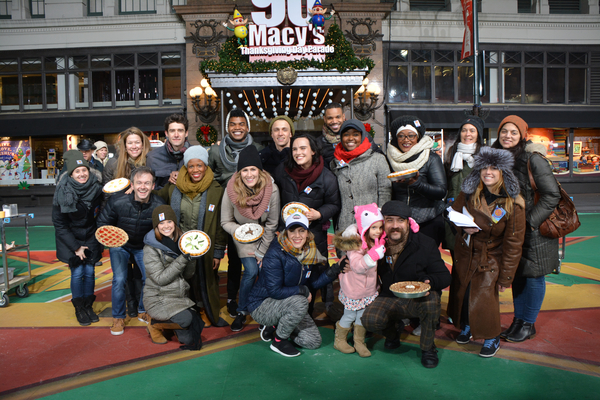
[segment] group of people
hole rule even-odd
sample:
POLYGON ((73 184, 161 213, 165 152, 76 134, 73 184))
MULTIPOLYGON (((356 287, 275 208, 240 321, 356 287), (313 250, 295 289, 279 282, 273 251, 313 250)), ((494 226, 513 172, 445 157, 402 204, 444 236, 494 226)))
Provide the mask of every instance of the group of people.
POLYGON ((261 325, 261 339, 270 342, 272 350, 289 358, 301 354, 293 344, 313 350, 321 345, 321 337, 311 316, 318 289, 327 308, 334 302, 332 282, 339 277, 343 316, 336 324, 334 348, 342 352, 370 356, 365 340, 369 332, 382 332, 387 350, 400 346, 399 336, 410 319, 419 325, 422 364, 429 369, 439 365, 434 339, 441 312, 441 291, 450 286, 448 315, 460 331, 456 342, 466 344, 472 338, 485 340, 480 355, 489 358, 498 352, 500 336, 515 343, 535 336, 535 321, 544 297, 544 276, 557 267, 558 240, 541 236, 537 229, 559 201, 559 190, 549 164, 527 140, 527 124, 518 116, 508 116, 499 126, 499 137, 492 147, 483 147, 483 121, 476 117, 466 118, 444 166, 420 118, 405 115, 391 122, 392 138, 384 153, 358 120, 346 120, 341 105, 333 102, 326 107, 322 135, 295 134, 293 122, 286 116, 275 117, 268 126, 273 140, 266 148, 254 142, 247 113, 235 108, 227 116, 223 140, 207 149, 189 144, 187 119, 175 114, 165 120, 166 145, 151 151, 147 137, 134 126, 120 133, 116 157, 102 163, 102 175, 81 150, 65 152, 65 174, 59 178, 54 201, 53 217, 56 228, 57 257, 71 267, 73 302, 80 325, 99 321, 94 311, 94 268, 103 250, 93 235, 98 226, 120 226, 130 237, 125 245, 109 249, 114 277, 112 291, 113 335, 123 334, 130 306, 127 300, 129 267, 140 269, 142 291, 133 314, 146 323, 153 343, 165 343, 174 332, 185 349, 200 349, 203 326, 228 326, 220 316, 218 267, 227 253, 227 311, 233 319, 231 331, 242 331, 249 315, 261 325), (184 231, 203 230, 211 240, 210 250, 200 257, 189 257, 176 244, 184 231), (396 298, 389 286, 402 280, 428 283, 432 289, 423 298, 396 298), (505 331, 501 331, 498 292, 512 285, 515 310, 514 323, 505 331), (457 228, 443 217, 448 205, 458 212, 468 211, 479 228, 457 228), (235 231, 247 222, 260 225, 264 233, 252 243, 236 239, 235 231), (102 185, 115 178, 129 178, 132 186, 113 195, 102 194, 102 185), (334 243, 341 261, 332 265, 328 262, 327 232, 333 222, 336 232, 334 243), (303 203, 309 210, 282 217, 281 208, 291 202, 303 203), (438 250, 441 244, 452 251, 453 266, 451 275, 438 250), (390 172, 418 170, 411 178, 390 181, 390 172), (348 345, 347 336, 353 330, 353 346, 348 345), (535 194, 529 179, 530 172, 536 184, 535 194))

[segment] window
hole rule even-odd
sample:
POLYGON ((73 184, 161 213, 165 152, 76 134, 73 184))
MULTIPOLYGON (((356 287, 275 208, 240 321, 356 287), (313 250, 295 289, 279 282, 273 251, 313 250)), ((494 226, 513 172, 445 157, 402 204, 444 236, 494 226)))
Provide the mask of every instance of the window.
POLYGON ((518 9, 518 13, 535 13, 534 9, 532 5, 532 0, 518 0, 518 4, 517 5, 518 9))
POLYGON ((581 14, 580 0, 548 0, 549 10, 549 14, 581 14))
POLYGON ((12 15, 12 0, 0 0, 0 19, 11 19, 12 15))
POLYGON ((103 14, 103 7, 102 0, 88 0, 88 16, 102 16, 103 14))
POLYGON ((45 0, 29 0, 30 10, 32 19, 33 18, 44 18, 45 16, 45 0))
POLYGON ((450 4, 450 0, 410 0, 410 11, 449 11, 450 4))
POLYGON ((149 13, 154 14, 156 13, 156 0, 119 0, 119 14, 145 14, 149 13))

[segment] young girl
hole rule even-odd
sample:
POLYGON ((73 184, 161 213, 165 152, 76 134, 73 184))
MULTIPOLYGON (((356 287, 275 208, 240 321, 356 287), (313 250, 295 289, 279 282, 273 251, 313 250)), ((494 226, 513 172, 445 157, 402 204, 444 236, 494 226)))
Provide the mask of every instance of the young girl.
POLYGON ((361 357, 368 357, 372 355, 364 343, 366 331, 361 322, 361 318, 366 307, 378 296, 377 285, 377 261, 383 257, 385 252, 385 234, 383 228, 383 217, 376 204, 372 203, 367 205, 353 207, 357 224, 349 226, 341 235, 335 235, 334 244, 338 249, 347 251, 347 255, 351 270, 339 276, 340 284, 339 298, 344 307, 344 313, 342 317, 336 324, 334 348, 343 353, 352 353, 356 350, 361 357), (354 348, 347 343, 347 336, 352 326, 354 322, 354 348))

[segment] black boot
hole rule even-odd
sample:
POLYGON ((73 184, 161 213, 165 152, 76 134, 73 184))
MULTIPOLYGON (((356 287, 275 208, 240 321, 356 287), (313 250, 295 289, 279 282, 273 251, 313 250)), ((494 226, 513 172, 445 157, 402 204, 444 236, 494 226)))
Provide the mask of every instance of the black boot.
POLYGON ((76 317, 78 321, 81 326, 87 326, 91 324, 91 321, 85 310, 84 305, 84 298, 80 297, 78 298, 74 298, 72 299, 72 303, 75 309, 76 315, 76 317))
POLYGON ((514 333, 523 323, 524 322, 522 319, 514 317, 512 322, 509 328, 499 334, 500 338, 505 339, 510 335, 514 333))
POLYGON ((507 336, 506 340, 509 342, 522 342, 528 339, 535 337, 536 333, 535 326, 533 323, 523 322, 523 324, 516 328, 511 334, 507 336))
POLYGON ((89 318, 92 323, 99 322, 99 318, 95 313, 93 309, 93 304, 96 298, 96 296, 95 295, 91 295, 84 298, 84 308, 89 318))

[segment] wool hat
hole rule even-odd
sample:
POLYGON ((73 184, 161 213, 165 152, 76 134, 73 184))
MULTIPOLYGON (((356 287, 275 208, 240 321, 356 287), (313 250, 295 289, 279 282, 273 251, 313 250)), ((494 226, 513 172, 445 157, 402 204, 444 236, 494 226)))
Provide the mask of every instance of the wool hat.
POLYGON ((248 132, 249 134, 251 128, 249 116, 242 110, 237 108, 233 108, 228 114, 226 118, 225 125, 225 129, 228 135, 229 133, 229 121, 231 117, 245 117, 248 128, 248 132))
POLYGON ((69 150, 63 154, 63 158, 67 171, 68 176, 71 176, 72 172, 77 168, 83 166, 89 169, 89 162, 84 159, 82 153, 78 150, 69 150))
POLYGON ((303 214, 299 212, 297 212, 293 214, 289 216, 288 216, 285 222, 286 225, 286 229, 290 229, 295 226, 300 226, 307 230, 309 225, 307 217, 303 214))
POLYGON ((407 219, 412 216, 412 211, 410 207, 406 204, 398 200, 392 200, 387 202, 383 205, 381 209, 381 213, 384 217, 387 216, 398 216, 402 218, 407 219))
POLYGON ((469 117, 462 121, 460 126, 458 130, 458 135, 457 141, 460 141, 460 133, 464 125, 469 124, 473 125, 476 129, 478 133, 477 141, 481 146, 483 143, 483 138, 482 138, 484 126, 484 122, 480 117, 476 116, 469 116, 469 117))
POLYGON ((278 116, 272 119, 269 125, 269 131, 268 129, 269 134, 271 134, 273 125, 276 121, 280 120, 284 120, 289 124, 292 137, 295 133, 295 128, 293 122, 288 116, 282 115, 283 116, 278 116))
POLYGON ((198 159, 202 161, 208 167, 208 154, 207 150, 203 147, 199 145, 189 147, 184 153, 183 156, 184 164, 186 167, 190 160, 194 159, 198 159))
POLYGON ((240 151, 238 160, 237 169, 238 172, 245 168, 250 166, 254 166, 262 170, 263 168, 260 156, 258 151, 254 145, 249 145, 240 151))
POLYGON ((478 154, 474 156, 474 162, 473 169, 463 182, 461 188, 464 193, 469 194, 473 194, 476 190, 481 180, 480 173, 482 169, 493 166, 502 171, 502 175, 507 194, 511 197, 515 198, 520 193, 520 189, 518 180, 512 171, 514 163, 514 158, 512 153, 508 150, 492 148, 487 146, 481 148, 478 154))
POLYGON ((521 136, 521 140, 527 140, 528 124, 520 117, 516 115, 509 115, 502 120, 499 125, 498 129, 498 133, 500 132, 503 126, 507 123, 513 123, 517 127, 519 131, 521 136))
POLYGON ((418 142, 422 139, 426 131, 425 126, 422 120, 415 116, 409 115, 405 115, 397 118, 392 121, 391 126, 391 130, 392 136, 390 142, 394 147, 399 148, 398 140, 397 135, 401 130, 408 129, 414 132, 418 135, 418 142))
POLYGON ((97 148, 93 142, 89 139, 83 139, 77 144, 77 148, 82 151, 92 150, 96 150, 97 148))
POLYGON ((349 119, 345 121, 344 121, 339 131, 340 138, 342 134, 346 131, 352 128, 356 129, 356 130, 361 132, 361 141, 365 141, 364 140, 367 136, 367 132, 365 127, 363 123, 356 119, 349 119))
POLYGON ((96 150, 102 149, 103 148, 107 148, 108 150, 108 146, 106 142, 102 141, 96 141, 94 144, 94 145, 96 148, 96 150))
POLYGON ((358 231, 362 241, 362 248, 365 249, 367 248, 367 244, 365 239, 365 235, 373 224, 379 221, 383 221, 383 216, 378 208, 376 203, 372 203, 367 205, 355 206, 354 208, 358 231))
POLYGON ((153 210, 152 217, 153 228, 157 227, 159 223, 165 220, 169 220, 174 222, 177 226, 177 217, 171 206, 167 205, 160 205, 153 210))

